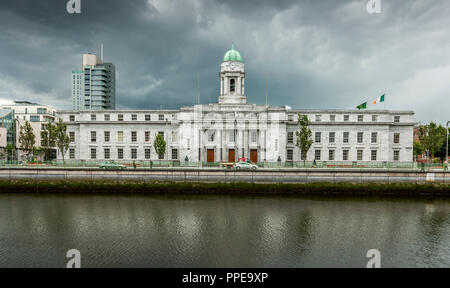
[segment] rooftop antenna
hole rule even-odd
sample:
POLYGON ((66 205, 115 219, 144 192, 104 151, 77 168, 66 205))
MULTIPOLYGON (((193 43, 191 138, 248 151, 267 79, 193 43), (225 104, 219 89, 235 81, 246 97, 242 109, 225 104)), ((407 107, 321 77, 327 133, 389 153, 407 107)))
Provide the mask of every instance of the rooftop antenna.
POLYGON ((103 42, 101 45, 101 60, 103 64, 104 60, 104 54, 103 51, 104 53, 103 48, 103 42))
POLYGON ((267 107, 268 103, 268 82, 267 73, 266 75, 266 87, 265 91, 266 89, 265 93, 266 91, 265 96, 265 104, 267 107))
POLYGON ((197 71, 197 92, 198 104, 200 104, 200 88, 199 84, 200 86, 199 79, 199 74, 197 71))

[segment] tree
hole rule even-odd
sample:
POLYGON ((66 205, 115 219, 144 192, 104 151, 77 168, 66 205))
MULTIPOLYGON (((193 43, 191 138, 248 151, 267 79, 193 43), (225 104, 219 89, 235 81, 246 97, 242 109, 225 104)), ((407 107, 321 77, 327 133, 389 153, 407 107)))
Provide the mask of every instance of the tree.
POLYGON ((41 146, 44 152, 44 158, 46 159, 50 159, 53 148, 55 148, 56 144, 56 126, 51 123, 47 124, 45 129, 41 133, 41 146))
POLYGON ((164 139, 160 134, 156 134, 156 136, 153 145, 157 154, 158 155, 160 156, 165 154, 166 147, 166 143, 164 139))
POLYGON ((310 123, 307 116, 305 115, 301 115, 299 112, 298 117, 298 121, 299 129, 296 133, 297 138, 296 145, 300 150, 304 164, 306 163, 306 156, 313 142, 312 137, 312 132, 309 128, 310 123))
POLYGON ((8 160, 12 160, 14 151, 15 151, 15 148, 13 144, 8 144, 5 149, 7 153, 8 160))
POLYGON ((24 151, 26 154, 28 159, 29 154, 33 151, 33 148, 35 144, 35 137, 33 129, 28 121, 26 121, 25 124, 20 127, 19 139, 20 149, 24 151))
POLYGON ((413 153, 416 161, 418 160, 418 156, 423 154, 424 152, 424 148, 420 141, 414 141, 413 146, 413 153))
POLYGON ((441 147, 443 141, 445 141, 446 134, 446 130, 444 127, 433 122, 430 123, 430 124, 419 127, 419 131, 418 135, 421 143, 426 151, 429 151, 432 159, 434 158, 436 153, 441 147))
MULTIPOLYGON (((438 151, 436 152, 436 156, 440 158, 445 160, 446 154, 447 152, 446 149, 447 142, 444 136, 444 141, 443 139, 442 144, 438 151)), ((449 131, 449 148, 448 146, 450 152, 450 128, 449 131)))
POLYGON ((65 163, 65 159, 64 157, 69 147, 70 142, 70 138, 67 134, 67 127, 66 123, 63 122, 61 118, 59 120, 54 127, 54 137, 55 143, 58 148, 59 149, 62 156, 63 162, 64 163, 65 163))

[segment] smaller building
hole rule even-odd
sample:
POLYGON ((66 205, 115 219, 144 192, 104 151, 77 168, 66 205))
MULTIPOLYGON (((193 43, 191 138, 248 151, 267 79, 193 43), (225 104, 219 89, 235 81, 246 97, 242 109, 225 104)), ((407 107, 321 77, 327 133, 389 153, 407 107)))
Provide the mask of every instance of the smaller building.
MULTIPOLYGON (((20 128, 28 121, 33 129, 35 136, 35 147, 41 147, 41 134, 45 130, 48 123, 54 123, 57 118, 56 115, 57 110, 53 107, 25 101, 12 101, 8 103, 0 103, 0 115, 1 127, 6 128, 8 132, 7 137, 7 144, 13 144, 18 150, 20 146, 19 142, 20 128)), ((23 158, 24 154, 23 152, 19 150, 17 155, 19 159, 23 158)), ((56 158, 56 153, 55 156, 51 158, 56 158)))

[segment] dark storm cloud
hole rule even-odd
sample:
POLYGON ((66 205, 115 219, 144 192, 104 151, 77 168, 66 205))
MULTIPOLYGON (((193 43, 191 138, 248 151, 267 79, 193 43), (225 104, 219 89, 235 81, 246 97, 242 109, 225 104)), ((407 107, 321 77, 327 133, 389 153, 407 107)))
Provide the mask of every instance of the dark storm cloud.
POLYGON ((175 108, 196 103, 197 72, 200 78, 201 98, 203 103, 216 102, 219 88, 218 74, 221 58, 233 41, 244 58, 247 75, 247 96, 249 102, 263 104, 265 100, 265 81, 269 83, 269 103, 273 105, 287 105, 298 108, 352 108, 363 101, 375 99, 383 93, 388 92, 388 109, 416 110, 418 121, 436 120, 442 122, 450 115, 445 109, 436 109, 437 105, 449 107, 450 50, 450 6, 448 1, 418 1, 382 0, 382 14, 372 15, 366 12, 366 0, 277 1, 199 0, 186 1, 154 0, 82 0, 82 15, 70 15, 65 11, 67 0, 2 0, 0 6, 0 98, 26 99, 52 105, 62 109, 71 108, 70 71, 80 67, 82 53, 99 53, 101 43, 105 44, 105 61, 113 62, 117 69, 117 100, 119 108, 175 108))

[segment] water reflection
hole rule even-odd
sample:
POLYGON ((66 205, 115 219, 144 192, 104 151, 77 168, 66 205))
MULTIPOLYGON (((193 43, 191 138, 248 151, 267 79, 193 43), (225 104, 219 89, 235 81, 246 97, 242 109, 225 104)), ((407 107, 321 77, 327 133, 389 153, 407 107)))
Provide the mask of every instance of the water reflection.
POLYGON ((450 201, 360 199, 248 197, 208 196, 96 196, 0 195, 0 267, 65 267, 65 251, 74 248, 82 251, 83 267, 365 267, 367 250, 375 248, 381 250, 383 267, 444 267, 450 265, 450 201))

